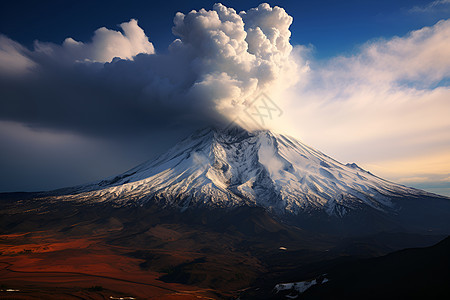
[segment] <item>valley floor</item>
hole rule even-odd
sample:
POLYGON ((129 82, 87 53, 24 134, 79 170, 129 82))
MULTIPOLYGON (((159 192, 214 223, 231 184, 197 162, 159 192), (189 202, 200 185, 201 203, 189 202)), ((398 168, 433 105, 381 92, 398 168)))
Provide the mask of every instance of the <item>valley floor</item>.
POLYGON ((164 274, 143 269, 138 266, 144 260, 129 257, 125 254, 135 250, 124 247, 107 245, 99 238, 81 239, 77 238, 73 239, 65 238, 57 239, 44 232, 39 233, 25 233, 0 236, 0 300, 10 296, 16 299, 213 299, 217 297, 212 290, 174 283, 166 283, 157 279, 164 274))
POLYGON ((157 207, 139 207, 117 208, 101 204, 90 205, 73 203, 49 203, 44 209, 40 202, 30 201, 10 204, 6 203, 0 214, 0 299, 165 299, 273 299, 283 299, 290 294, 273 292, 275 286, 280 283, 304 281, 321 275, 338 266, 345 266, 360 259, 381 256, 402 248, 431 246, 441 240, 444 236, 397 233, 384 233, 356 238, 345 238, 313 232, 285 224, 269 215, 264 209, 247 207, 231 211, 189 210, 182 213, 172 210, 162 210, 157 207))

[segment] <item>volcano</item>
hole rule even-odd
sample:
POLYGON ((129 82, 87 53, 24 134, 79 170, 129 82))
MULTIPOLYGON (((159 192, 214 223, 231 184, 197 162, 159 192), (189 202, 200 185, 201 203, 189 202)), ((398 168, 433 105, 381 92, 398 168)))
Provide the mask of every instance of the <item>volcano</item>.
POLYGON ((262 208, 276 217, 297 225, 333 230, 342 226, 341 233, 369 230, 386 230, 427 231, 450 232, 450 198, 437 195, 384 180, 359 167, 356 163, 343 164, 292 137, 265 130, 250 132, 237 127, 224 129, 207 128, 196 132, 179 143, 155 160, 146 162, 122 174, 89 184, 55 191, 48 201, 75 201, 83 203, 109 202, 117 206, 142 205, 153 205, 176 208, 182 211, 198 208, 229 209, 246 206, 262 208))
POLYGON ((380 178, 352 163, 343 164, 289 136, 265 130, 251 132, 235 127, 225 129, 207 128, 194 133, 154 160, 146 162, 122 174, 87 184, 45 192, 0 194, 0 265, 0 279, 14 290, 25 290, 27 294, 42 298, 46 295, 56 295, 53 299, 63 299, 68 294, 94 299, 134 297, 147 298, 151 295, 161 299, 179 295, 187 299, 241 297, 247 299, 281 298, 279 294, 273 294, 273 288, 283 282, 301 282, 320 277, 338 265, 345 269, 348 262, 362 258, 375 257, 409 247, 430 246, 450 234, 450 198, 397 184, 380 178))

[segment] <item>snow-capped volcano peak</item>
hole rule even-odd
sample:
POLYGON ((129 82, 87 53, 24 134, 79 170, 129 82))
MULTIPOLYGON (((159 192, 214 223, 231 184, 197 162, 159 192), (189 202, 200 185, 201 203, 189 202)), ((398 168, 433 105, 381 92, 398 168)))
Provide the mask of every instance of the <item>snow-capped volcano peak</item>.
POLYGON ((201 206, 214 207, 232 207, 246 205, 260 206, 275 212, 297 214, 302 211, 322 210, 331 215, 342 215, 350 210, 368 206, 380 210, 396 209, 389 198, 401 194, 420 194, 424 192, 392 183, 381 179, 360 168, 355 164, 342 164, 291 137, 267 131, 250 132, 237 128, 223 130, 209 128, 197 132, 179 143, 155 160, 147 162, 118 176, 112 177, 93 184, 79 187, 68 196, 61 196, 66 199, 85 199, 91 201, 112 201, 120 203, 156 201, 161 204, 184 208, 201 206))

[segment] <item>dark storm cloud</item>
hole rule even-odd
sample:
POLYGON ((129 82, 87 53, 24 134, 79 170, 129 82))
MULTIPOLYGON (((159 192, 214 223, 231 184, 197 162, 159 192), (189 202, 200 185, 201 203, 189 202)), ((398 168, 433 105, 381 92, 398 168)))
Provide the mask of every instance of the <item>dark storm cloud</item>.
POLYGON ((248 99, 279 82, 293 82, 296 63, 290 57, 292 47, 289 42, 291 18, 282 8, 262 4, 256 8, 241 13, 217 3, 212 10, 191 11, 188 15, 177 13, 174 20, 173 33, 177 36, 165 54, 155 54, 153 45, 135 20, 120 24, 121 32, 102 28, 96 30, 91 42, 85 43, 68 38, 60 45, 36 41, 33 50, 29 50, 5 36, 0 36, 0 88, 2 92, 0 103, 0 120, 14 121, 33 127, 55 129, 93 136, 138 135, 149 130, 163 127, 184 126, 196 127, 226 122, 240 112, 248 99))
POLYGON ((194 108, 182 104, 172 105, 171 98, 177 96, 170 94, 171 88, 168 82, 154 78, 151 84, 159 88, 155 89, 146 81, 149 75, 144 66, 151 64, 153 68, 161 62, 161 57, 141 54, 136 57, 134 61, 122 60, 104 64, 97 63, 81 64, 70 66, 50 65, 45 62, 40 62, 39 70, 10 78, 1 78, 0 85, 3 99, 0 103, 0 118, 4 120, 15 121, 38 127, 59 129, 91 135, 106 135, 139 134, 151 128, 184 123, 208 122, 202 107, 194 108), (154 93, 155 90, 165 92, 154 93), (196 118, 199 114, 203 119, 196 118))

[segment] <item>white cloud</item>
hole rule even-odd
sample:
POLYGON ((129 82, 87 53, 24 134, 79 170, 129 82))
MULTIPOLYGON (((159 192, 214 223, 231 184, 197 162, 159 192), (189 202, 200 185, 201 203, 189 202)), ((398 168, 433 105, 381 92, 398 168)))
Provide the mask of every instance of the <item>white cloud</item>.
POLYGON ((34 50, 30 51, 20 44, 3 35, 0 35, 0 73, 7 75, 18 74, 22 74, 27 71, 32 71, 37 67, 49 63, 53 65, 62 64, 70 64, 84 62, 101 62, 99 63, 111 62, 115 57, 123 59, 132 60, 134 56, 142 53, 147 54, 155 54, 153 44, 148 39, 144 32, 138 25, 137 20, 131 19, 131 21, 119 24, 123 32, 111 30, 104 27, 100 28, 95 31, 91 42, 87 43, 76 41, 72 38, 66 38, 61 45, 50 43, 35 41, 34 50))
POLYGON ((180 38, 173 42, 170 48, 173 54, 181 55, 189 58, 188 67, 192 69, 197 78, 188 94, 193 95, 196 101, 200 101, 204 104, 212 101, 215 109, 230 119, 241 113, 247 102, 251 100, 259 93, 274 89, 280 84, 287 86, 291 85, 297 81, 299 77, 297 62, 291 56, 292 47, 289 42, 290 34, 289 28, 293 19, 280 7, 271 7, 265 3, 245 12, 237 13, 234 9, 228 8, 221 4, 215 4, 212 11, 204 10, 192 11, 186 15, 179 13, 175 16, 173 33, 180 38))
POLYGON ((411 13, 430 13, 446 11, 450 10, 450 0, 435 0, 423 6, 416 6, 412 7, 409 11, 411 13))
MULTIPOLYGON (((341 56, 326 62, 317 62, 312 64, 307 82, 290 90, 284 107, 286 112, 282 126, 290 126, 293 134, 302 137, 306 142, 343 161, 356 161, 369 169, 377 163, 374 171, 382 170, 379 175, 394 178, 405 176, 406 166, 410 165, 409 171, 413 171, 420 175, 420 169, 427 163, 415 161, 415 157, 428 157, 428 161, 433 160, 438 151, 450 151, 450 91, 449 83, 450 75, 450 20, 444 20, 430 27, 426 27, 412 32, 404 37, 397 37, 387 40, 372 41, 362 46, 358 53, 351 56, 341 56), (408 156, 408 161, 402 164, 393 164, 392 160, 401 160, 408 156)), ((448 163, 433 163, 433 172, 448 173, 448 163)))
POLYGON ((54 59, 58 59, 69 62, 81 62, 85 61, 98 62, 109 62, 116 57, 123 59, 133 59, 133 57, 140 53, 151 54, 155 53, 153 45, 148 39, 144 32, 138 25, 137 20, 132 19, 128 22, 123 22, 120 26, 123 32, 108 29, 104 27, 100 28, 95 31, 91 43, 85 43, 76 41, 72 38, 66 38, 61 46, 51 43, 35 42, 35 53, 51 56, 54 59))
POLYGON ((22 74, 30 70, 35 64, 27 55, 29 51, 25 47, 3 35, 0 34, 0 74, 8 74, 15 75, 22 74))
POLYGON ((366 83, 373 85, 412 83, 421 87, 440 81, 442 78, 450 76, 450 20, 442 20, 433 26, 420 29, 412 32, 405 37, 395 37, 389 40, 380 40, 368 43, 363 46, 359 54, 351 57, 339 57, 333 60, 327 70, 322 74, 324 81, 341 84, 343 81, 347 82, 351 81, 358 84, 366 83), (336 71, 340 72, 341 77, 335 78, 336 71))

